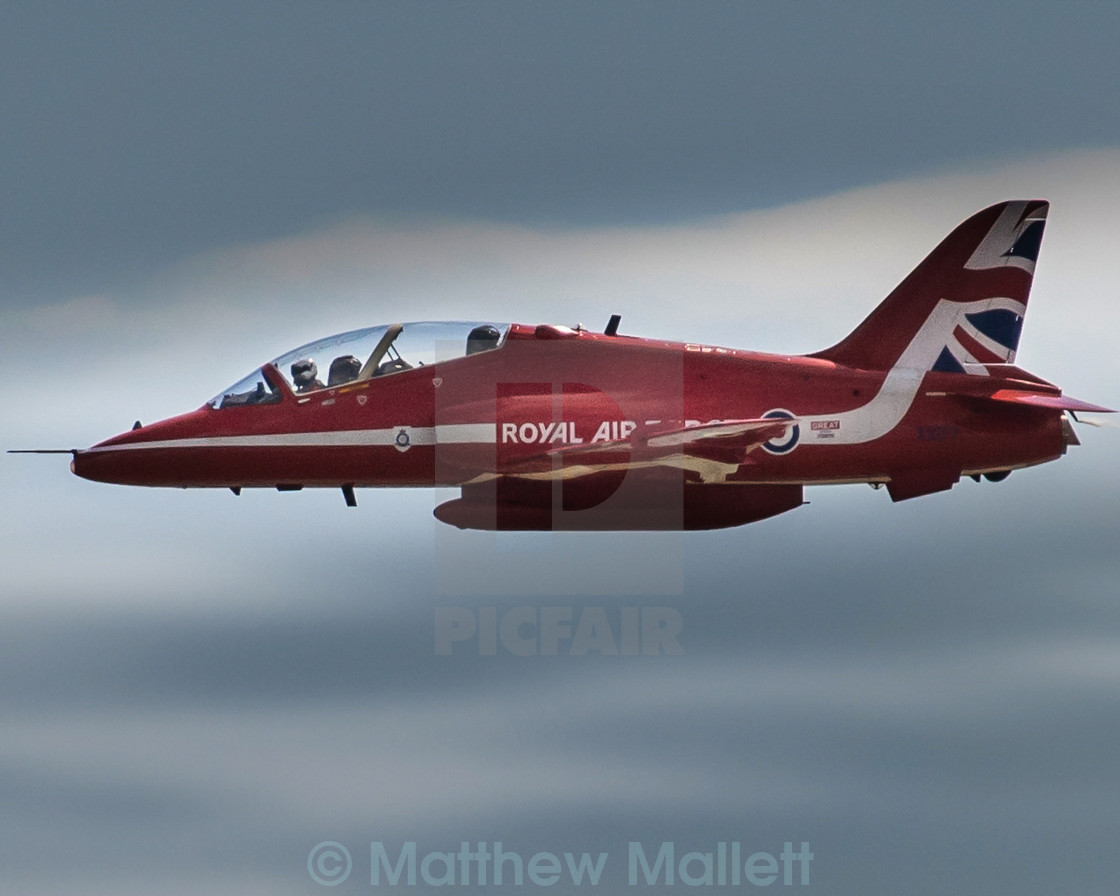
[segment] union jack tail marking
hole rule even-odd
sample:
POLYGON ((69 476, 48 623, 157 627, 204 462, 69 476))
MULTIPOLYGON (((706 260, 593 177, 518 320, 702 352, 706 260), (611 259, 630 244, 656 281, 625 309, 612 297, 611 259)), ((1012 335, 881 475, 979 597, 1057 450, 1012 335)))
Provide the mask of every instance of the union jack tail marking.
POLYGON ((1014 363, 1049 204, 1039 200, 1003 202, 977 213, 957 227, 915 269, 845 340, 812 356, 855 368, 886 371, 898 366, 922 370, 984 374, 983 365, 1014 363))

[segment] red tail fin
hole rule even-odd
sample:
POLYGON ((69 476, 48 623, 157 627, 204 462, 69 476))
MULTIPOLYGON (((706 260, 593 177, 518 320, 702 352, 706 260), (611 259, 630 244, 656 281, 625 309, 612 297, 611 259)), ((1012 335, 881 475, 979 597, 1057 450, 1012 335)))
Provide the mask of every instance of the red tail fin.
POLYGON ((895 366, 985 374, 984 364, 1009 363, 1014 360, 1046 219, 1048 202, 1036 200, 1003 202, 975 214, 950 233, 847 338, 832 347, 811 356, 862 369, 887 370, 895 366))

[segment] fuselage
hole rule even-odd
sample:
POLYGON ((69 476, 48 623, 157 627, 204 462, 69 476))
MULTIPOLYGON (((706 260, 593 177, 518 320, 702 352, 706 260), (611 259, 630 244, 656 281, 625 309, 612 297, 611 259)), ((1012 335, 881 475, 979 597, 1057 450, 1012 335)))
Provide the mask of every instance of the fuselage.
MULTIPOLYGON (((72 471, 91 480, 145 486, 245 488, 459 486, 499 475, 547 475, 565 462, 563 449, 582 445, 580 465, 595 464, 594 450, 648 429, 788 415, 798 422, 787 434, 744 453, 684 466, 686 480, 702 483, 798 483, 885 482, 926 470, 949 477, 1013 469, 1054 459, 1065 451, 1066 437, 1060 410, 1026 406, 979 404, 956 388, 968 375, 933 371, 864 371, 813 357, 772 355, 724 348, 607 335, 562 327, 512 325, 497 348, 299 393, 272 364, 261 371, 272 394, 268 403, 213 405, 127 432, 75 454, 72 471)), ((613 451, 600 462, 613 468, 641 461, 613 451)))

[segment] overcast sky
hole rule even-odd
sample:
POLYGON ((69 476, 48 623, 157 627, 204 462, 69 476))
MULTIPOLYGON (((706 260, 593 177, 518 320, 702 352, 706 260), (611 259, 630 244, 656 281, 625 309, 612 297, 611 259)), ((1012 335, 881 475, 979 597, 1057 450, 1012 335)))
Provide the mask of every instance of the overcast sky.
MULTIPOLYGON (((307 858, 323 840, 345 845, 354 863, 341 894, 371 888, 369 842, 456 853, 461 841, 501 841, 527 859, 538 851, 608 853, 600 891, 627 892, 627 843, 705 851, 739 840, 745 854, 811 843, 811 890, 835 895, 1114 893, 1120 832, 1120 555, 1116 430, 1082 426, 1083 445, 1055 464, 898 505, 864 486, 809 489, 810 506, 747 528, 696 534, 486 536, 437 526, 432 492, 361 492, 354 511, 335 492, 287 494, 132 490, 76 480, 61 457, 2 456, 0 471, 0 883, 25 893, 318 893, 307 858), (527 656, 466 643, 439 655, 436 620, 451 607, 477 621, 519 608, 609 620, 617 636, 631 606, 680 619, 679 654, 527 656), (478 563, 493 572, 487 588, 461 573, 478 563)), ((82 447, 132 426, 194 408, 268 358, 331 332, 403 319, 478 318, 600 326, 620 312, 625 333, 789 352, 813 352, 847 333, 957 222, 1002 198, 1047 198, 1053 203, 1018 361, 1081 399, 1120 407, 1114 260, 1120 240, 1120 14, 1101 4, 554 3, 0 3, 0 345, 11 377, 0 395, 0 447, 82 447)))

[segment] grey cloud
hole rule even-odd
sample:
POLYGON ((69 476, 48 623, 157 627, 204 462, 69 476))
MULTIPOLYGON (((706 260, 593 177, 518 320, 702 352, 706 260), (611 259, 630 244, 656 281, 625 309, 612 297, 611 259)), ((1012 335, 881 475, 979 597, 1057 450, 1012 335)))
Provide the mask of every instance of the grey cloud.
MULTIPOLYGON (((625 887, 619 865, 627 840, 676 840, 684 848, 711 849, 717 840, 740 839, 758 849, 786 839, 810 839, 818 856, 815 881, 838 892, 855 892, 889 877, 946 886, 963 875, 1042 894, 1060 873, 1086 884, 1106 868, 1101 859, 1071 868, 1039 849, 1084 851, 1101 842, 1115 803, 1115 782, 1102 782, 1096 771, 1110 761, 1114 725, 1094 721, 1115 699, 1116 668, 1100 680, 1103 692, 1086 691, 1058 654, 1029 641, 922 653, 834 650, 827 654, 790 636, 764 654, 724 652, 644 664, 580 665, 534 674, 533 663, 507 667, 505 685, 456 688, 447 679, 414 691, 407 672, 388 683, 399 702, 342 691, 305 705, 248 703, 219 711, 204 683, 188 673, 194 708, 147 709, 136 701, 81 714, 36 711, 9 717, 5 750, 36 758, 25 768, 8 766, 25 780, 9 805, 28 818, 32 801, 53 825, 47 843, 75 838, 100 850, 90 867, 135 859, 141 872, 219 877, 231 851, 266 879, 298 881, 305 852, 323 838, 342 840, 358 855, 369 840, 419 840, 422 849, 454 849, 460 840, 503 839, 507 849, 609 851, 613 859, 608 892, 625 887), (95 810, 111 811, 109 831, 91 837, 95 810), (122 785, 88 784, 90 775, 122 785)), ((226 685, 236 691, 242 675, 230 668, 226 685)), ((1068 643, 1071 657, 1094 645, 1068 643)), ((313 662, 331 668, 326 651, 313 662)))
POLYGON ((145 273, 200 250, 292 233, 315 221, 349 212, 417 213, 542 222, 662 221, 753 208, 993 157, 1117 143, 1105 85, 1115 82, 1114 11, 1083 7, 1075 17, 1050 6, 944 6, 924 11, 722 4, 632 3, 528 8, 516 3, 438 4, 424 11, 397 4, 265 5, 250 2, 179 7, 8 5, 2 54, 5 90, 5 302, 23 302, 73 290, 134 284, 145 273))

